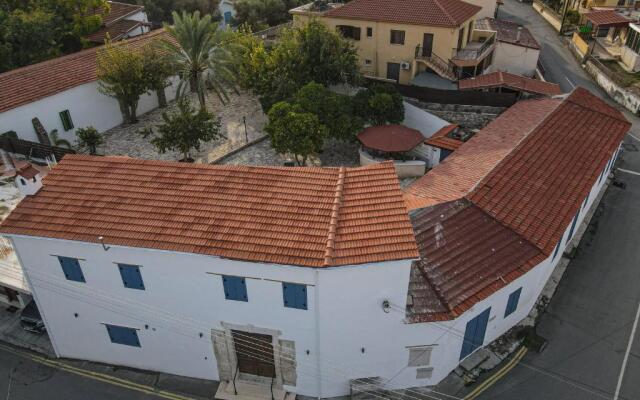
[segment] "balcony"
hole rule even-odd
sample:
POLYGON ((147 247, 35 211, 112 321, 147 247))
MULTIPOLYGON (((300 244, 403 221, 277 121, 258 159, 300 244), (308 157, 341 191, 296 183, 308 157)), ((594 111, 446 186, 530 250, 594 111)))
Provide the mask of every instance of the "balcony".
MULTIPOLYGON (((479 65, 491 52, 495 48, 496 38, 495 31, 485 32, 488 37, 483 37, 484 40, 480 39, 470 41, 463 49, 453 49, 452 52, 451 62, 458 67, 467 67, 479 65)), ((474 31, 474 37, 479 37, 480 35, 475 34, 479 31, 474 31)))

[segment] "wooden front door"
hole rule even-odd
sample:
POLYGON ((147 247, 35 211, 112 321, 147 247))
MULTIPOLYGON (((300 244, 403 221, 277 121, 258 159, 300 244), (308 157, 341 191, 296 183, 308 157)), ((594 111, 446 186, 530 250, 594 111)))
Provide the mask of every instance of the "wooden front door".
POLYGON ((392 63, 388 62, 387 65, 387 79, 391 79, 396 81, 397 82, 399 81, 400 71, 400 64, 398 63, 392 63))
POLYGON ((274 352, 272 341, 272 336, 268 335, 232 330, 232 335, 234 340, 234 344, 239 372, 260 376, 275 378, 274 352))
POLYGON ((424 33, 423 38, 422 53, 422 57, 431 57, 432 53, 433 45, 433 41, 434 35, 430 33, 424 33))

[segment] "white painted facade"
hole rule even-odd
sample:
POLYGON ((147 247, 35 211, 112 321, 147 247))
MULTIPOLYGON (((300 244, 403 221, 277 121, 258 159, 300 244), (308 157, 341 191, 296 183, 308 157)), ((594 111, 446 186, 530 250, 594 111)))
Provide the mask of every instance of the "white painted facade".
POLYGON ((220 22, 220 28, 224 29, 231 26, 232 19, 236 16, 236 11, 232 1, 228 0, 221 0, 218 5, 218 9, 221 17, 220 22))
POLYGON ((504 71, 515 74, 528 77, 533 77, 536 71, 540 50, 514 44, 502 41, 498 41, 494 53, 494 57, 492 65, 487 69, 486 73, 500 71, 504 71))
MULTIPOLYGON (((349 379, 369 377, 393 378, 386 387, 403 388, 437 384, 458 365, 465 327, 468 321, 491 306, 491 312, 484 343, 488 344, 522 320, 530 311, 558 261, 567 241, 565 232, 559 255, 548 259, 527 273, 479 303, 455 320, 439 323, 408 324, 404 321, 411 260, 319 269, 237 261, 202 255, 117 246, 104 247, 99 244, 10 235, 44 319, 56 353, 60 357, 84 359, 205 379, 219 379, 218 363, 215 357, 211 337, 211 330, 237 329, 272 332, 279 339, 295 342, 296 385, 284 385, 285 389, 303 395, 318 397, 330 397, 349 394, 349 379), (308 310, 286 308, 283 304, 282 281, 307 285, 308 310), (248 302, 225 300, 221 274, 246 277, 248 302), (114 324, 138 329, 140 348, 111 343, 104 324, 114 324), (146 290, 124 288, 116 263, 140 265, 146 290), (66 280, 56 256, 79 258, 86 284, 66 280), (432 346, 429 364, 418 367, 408 367, 409 349, 415 346, 432 346), (516 312, 504 318, 508 296, 521 286, 522 292, 516 312), (418 368, 432 368, 431 377, 417 379, 418 368), (391 306, 387 313, 381 305, 387 299, 391 306)), ((579 213, 579 224, 606 181, 605 175, 592 189, 585 207, 579 213)))
MULTIPOLYGON (((95 127, 99 132, 103 132, 121 124, 123 120, 117 100, 98 92, 98 82, 94 81, 74 87, 70 89, 6 111, 0 114, 0 132, 15 131, 19 138, 36 142, 38 138, 31 122, 33 118, 38 118, 47 132, 57 129, 61 139, 65 139, 73 143, 76 139, 75 129, 91 126, 95 127), (69 110, 74 125, 73 129, 65 131, 59 113, 65 110, 69 110)), ((157 97, 155 91, 141 96, 138 107, 138 116, 158 107, 157 97)), ((165 88, 166 96, 169 101, 175 98, 177 87, 176 79, 172 79, 172 86, 165 88)))

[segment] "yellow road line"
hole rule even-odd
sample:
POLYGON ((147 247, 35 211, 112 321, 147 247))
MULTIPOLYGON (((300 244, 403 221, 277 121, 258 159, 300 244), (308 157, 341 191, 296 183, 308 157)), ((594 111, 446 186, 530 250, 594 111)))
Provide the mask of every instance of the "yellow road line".
POLYGON ((0 344, 0 349, 44 365, 95 380, 132 390, 172 400, 193 400, 192 398, 169 392, 162 390, 158 390, 151 386, 145 385, 119 378, 110 375, 82 369, 75 367, 63 362, 53 360, 9 347, 0 344))
POLYGON ((490 387, 494 384, 511 370, 515 367, 528 351, 526 347, 522 347, 510 361, 491 377, 484 381, 470 393, 464 397, 464 400, 473 400, 490 387))

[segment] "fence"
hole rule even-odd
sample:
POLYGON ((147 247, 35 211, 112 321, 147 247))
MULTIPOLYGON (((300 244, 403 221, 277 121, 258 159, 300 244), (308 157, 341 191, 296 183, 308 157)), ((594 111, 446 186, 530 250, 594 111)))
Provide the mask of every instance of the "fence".
POLYGON ((63 156, 67 154, 75 154, 74 150, 53 146, 47 145, 7 136, 0 137, 0 148, 8 152, 25 155, 27 157, 32 158, 45 159, 53 154, 59 161, 63 156))
POLYGON ((475 105, 499 107, 508 107, 514 104, 517 100, 517 93, 502 93, 492 92, 470 91, 447 90, 397 84, 396 87, 403 96, 413 98, 425 102, 448 104, 471 105, 475 105))

